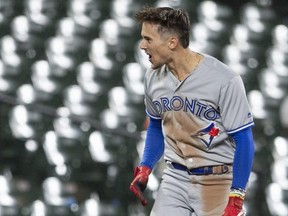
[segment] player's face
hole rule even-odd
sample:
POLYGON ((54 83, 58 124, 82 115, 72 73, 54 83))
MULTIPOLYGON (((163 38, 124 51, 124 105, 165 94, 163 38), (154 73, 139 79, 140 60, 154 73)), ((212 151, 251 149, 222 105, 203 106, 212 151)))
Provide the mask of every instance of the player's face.
POLYGON ((158 68, 165 64, 168 64, 170 59, 169 38, 170 37, 164 36, 159 34, 158 30, 158 25, 153 24, 144 22, 142 25, 142 29, 141 33, 142 39, 140 45, 140 49, 144 50, 145 52, 148 56, 151 63, 151 68, 154 69, 158 68))

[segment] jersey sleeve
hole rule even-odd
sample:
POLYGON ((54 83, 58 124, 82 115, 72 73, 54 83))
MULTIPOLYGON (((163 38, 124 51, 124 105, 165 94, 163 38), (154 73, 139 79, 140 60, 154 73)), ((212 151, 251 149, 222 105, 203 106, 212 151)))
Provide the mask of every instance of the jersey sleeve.
POLYGON ((157 119, 161 119, 161 116, 159 114, 158 110, 157 110, 149 96, 145 94, 145 100, 144 98, 145 108, 146 113, 150 118, 157 119))
POLYGON ((242 80, 240 76, 236 76, 229 81, 229 82, 222 86, 220 93, 220 99, 219 104, 220 108, 220 112, 223 126, 224 126, 228 134, 232 134, 243 129, 254 125, 253 118, 247 99, 244 85, 242 80))
POLYGON ((153 102, 150 91, 151 91, 151 86, 148 85, 151 85, 151 76, 149 76, 149 72, 151 71, 147 70, 144 80, 144 89, 145 95, 144 99, 145 107, 146 114, 151 118, 156 119, 161 119, 161 115, 158 110, 156 105, 153 102))

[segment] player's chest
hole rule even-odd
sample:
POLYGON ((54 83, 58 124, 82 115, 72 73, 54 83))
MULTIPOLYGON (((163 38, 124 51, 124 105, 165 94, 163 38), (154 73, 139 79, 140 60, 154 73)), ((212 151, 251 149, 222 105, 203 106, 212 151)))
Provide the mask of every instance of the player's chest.
POLYGON ((160 82, 157 82, 150 91, 150 96, 154 104, 155 105, 161 108, 162 112, 169 111, 177 111, 190 109, 204 109, 212 107, 217 109, 218 105, 219 97, 219 88, 215 85, 212 84, 205 79, 200 80, 198 79, 188 78, 184 81, 180 82, 172 77, 168 76, 160 82))
POLYGON ((210 95, 195 89, 195 91, 184 91, 180 88, 181 89, 167 91, 166 93, 162 92, 158 92, 156 91, 152 100, 155 108, 156 106, 158 113, 164 117, 164 115, 173 112, 182 113, 193 118, 197 116, 197 118, 210 120, 211 122, 219 117, 219 112, 218 108, 217 99, 210 95))

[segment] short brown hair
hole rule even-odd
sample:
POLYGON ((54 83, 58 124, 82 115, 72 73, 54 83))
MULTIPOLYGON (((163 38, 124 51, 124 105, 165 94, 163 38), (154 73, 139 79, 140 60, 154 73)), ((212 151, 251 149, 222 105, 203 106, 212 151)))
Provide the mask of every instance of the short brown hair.
POLYGON ((135 19, 140 23, 147 22, 155 24, 159 24, 160 28, 159 31, 173 31, 177 33, 179 37, 180 43, 185 49, 189 46, 190 34, 190 22, 189 17, 187 13, 180 9, 176 9, 168 7, 160 7, 156 8, 150 7, 146 7, 138 11, 135 15, 135 19))

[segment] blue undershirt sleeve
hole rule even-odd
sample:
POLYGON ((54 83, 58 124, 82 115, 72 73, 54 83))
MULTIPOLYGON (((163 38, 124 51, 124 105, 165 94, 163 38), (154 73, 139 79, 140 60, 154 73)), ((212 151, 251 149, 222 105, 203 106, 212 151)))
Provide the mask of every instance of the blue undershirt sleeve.
POLYGON ((252 167, 252 165, 254 157, 254 142, 253 138, 252 129, 253 128, 249 127, 242 130, 231 135, 235 141, 236 145, 236 147, 233 166, 233 173, 232 188, 241 189, 246 189, 246 187, 252 167))
POLYGON ((156 119, 150 118, 149 123, 147 130, 146 138, 145 143, 143 155, 140 165, 141 166, 145 165, 152 169, 153 169, 156 164, 162 156, 164 152, 164 139, 162 131, 162 126, 161 119, 156 119))

